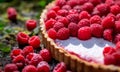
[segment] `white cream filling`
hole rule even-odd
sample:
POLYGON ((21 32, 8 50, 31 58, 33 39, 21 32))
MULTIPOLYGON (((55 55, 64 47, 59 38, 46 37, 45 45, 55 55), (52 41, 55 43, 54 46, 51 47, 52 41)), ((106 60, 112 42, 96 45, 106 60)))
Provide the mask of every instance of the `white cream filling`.
POLYGON ((79 40, 78 38, 74 37, 70 37, 69 39, 65 40, 60 40, 56 39, 55 41, 58 45, 59 46, 63 47, 65 50, 76 53, 77 54, 82 58, 88 61, 93 62, 102 63, 103 65, 104 61, 103 50, 105 46, 110 46, 114 47, 116 45, 111 42, 107 41, 102 38, 98 38, 92 37, 91 39, 87 40, 83 41, 85 40, 79 40))

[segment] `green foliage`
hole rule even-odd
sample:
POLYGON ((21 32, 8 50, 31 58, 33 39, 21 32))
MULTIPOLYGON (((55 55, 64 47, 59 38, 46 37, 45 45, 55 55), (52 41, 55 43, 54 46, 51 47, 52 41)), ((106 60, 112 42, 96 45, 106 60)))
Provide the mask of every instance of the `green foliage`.
POLYGON ((0 43, 0 51, 2 51, 4 53, 9 53, 11 49, 11 46, 7 45, 3 43, 0 43))

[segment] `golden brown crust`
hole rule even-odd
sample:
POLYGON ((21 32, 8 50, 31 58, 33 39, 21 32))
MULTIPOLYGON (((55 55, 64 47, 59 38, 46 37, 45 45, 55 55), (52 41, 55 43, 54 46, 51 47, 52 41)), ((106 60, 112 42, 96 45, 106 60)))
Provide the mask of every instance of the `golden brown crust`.
POLYGON ((46 16, 47 11, 56 4, 53 2, 48 5, 46 7, 43 11, 41 15, 40 23, 40 27, 42 38, 42 42, 45 46, 47 48, 51 51, 53 57, 57 60, 65 62, 70 69, 74 72, 120 72, 120 67, 119 67, 112 65, 108 65, 108 66, 101 64, 95 63, 91 63, 81 59, 74 55, 72 55, 66 51, 62 48, 58 47, 53 40, 49 38, 46 32, 45 26, 44 24, 44 20, 46 16))

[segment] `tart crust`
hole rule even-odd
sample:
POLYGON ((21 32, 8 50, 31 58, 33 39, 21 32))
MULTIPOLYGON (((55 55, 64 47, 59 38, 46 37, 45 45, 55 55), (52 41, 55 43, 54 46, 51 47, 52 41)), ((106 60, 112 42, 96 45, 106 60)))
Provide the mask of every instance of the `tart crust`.
POLYGON ((53 57, 54 58, 59 61, 62 61, 66 63, 67 67, 68 67, 74 72, 120 72, 120 67, 112 65, 105 65, 97 63, 91 63, 87 61, 83 60, 76 56, 71 54, 63 49, 64 48, 59 47, 55 44, 54 40, 53 40, 50 38, 49 38, 47 33, 45 27, 44 19, 46 18, 46 14, 50 8, 54 6, 55 5, 55 1, 52 2, 46 6, 46 7, 43 11, 40 17, 40 32, 42 36, 42 42, 46 48, 48 48, 50 50, 53 57))

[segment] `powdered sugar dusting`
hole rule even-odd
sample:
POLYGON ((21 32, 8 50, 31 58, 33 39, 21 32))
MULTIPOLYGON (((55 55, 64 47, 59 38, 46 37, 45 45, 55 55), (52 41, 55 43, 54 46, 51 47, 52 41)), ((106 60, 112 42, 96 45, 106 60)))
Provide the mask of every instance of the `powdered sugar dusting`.
POLYGON ((91 39, 83 41, 84 40, 80 40, 75 37, 70 37, 69 39, 65 40, 58 40, 58 39, 54 41, 59 45, 57 46, 62 46, 65 50, 76 53, 77 54, 82 58, 88 61, 93 62, 102 63, 103 64, 104 63, 103 58, 104 58, 103 54, 103 50, 105 46, 110 46, 114 47, 116 45, 111 42, 105 40, 101 38, 97 38, 93 37, 91 39))

